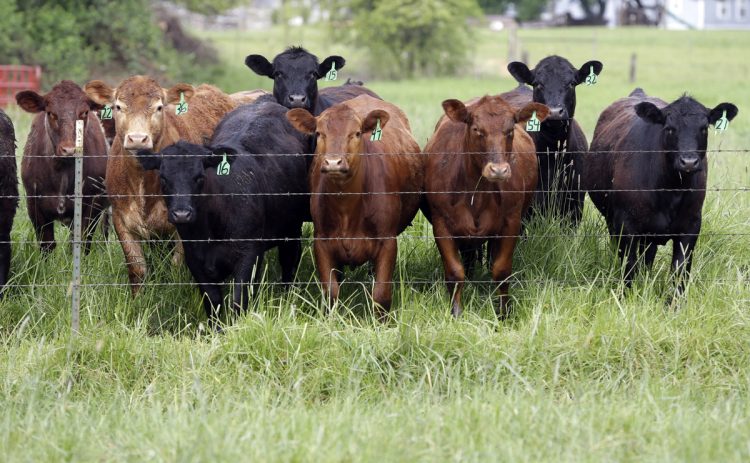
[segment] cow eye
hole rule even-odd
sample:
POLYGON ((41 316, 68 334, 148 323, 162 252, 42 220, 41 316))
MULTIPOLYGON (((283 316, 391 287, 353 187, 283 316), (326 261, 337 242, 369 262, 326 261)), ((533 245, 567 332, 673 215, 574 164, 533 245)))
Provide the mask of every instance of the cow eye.
POLYGON ((543 90, 544 89, 544 85, 542 83, 538 83, 537 85, 536 83, 536 88, 540 90, 543 90))
POLYGON ((273 75, 274 78, 280 78, 284 76, 285 75, 281 72, 279 71, 275 71, 273 75))
POLYGON ((117 111, 121 111, 121 109, 122 109, 120 105, 115 105, 115 110, 117 111))
POLYGON ((357 131, 355 135, 358 139, 361 135, 361 132, 359 131, 357 131))
POLYGON ((194 180, 195 182, 199 187, 203 185, 205 180, 203 175, 198 175, 194 180))
POLYGON ((157 106, 156 110, 159 112, 161 112, 163 109, 163 105, 158 105, 160 106, 157 106))
POLYGON ((675 129, 671 127, 667 127, 666 129, 665 127, 665 133, 670 136, 675 134, 675 129))

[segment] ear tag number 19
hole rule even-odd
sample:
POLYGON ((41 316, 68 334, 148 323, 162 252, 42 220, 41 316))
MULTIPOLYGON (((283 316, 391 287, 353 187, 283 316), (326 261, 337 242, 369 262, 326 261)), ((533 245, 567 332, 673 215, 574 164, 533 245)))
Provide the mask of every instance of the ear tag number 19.
POLYGON ((715 133, 722 133, 726 130, 728 129, 729 123, 729 122, 726 116, 726 111, 723 111, 722 116, 722 117, 717 120, 715 124, 715 133))
POLYGON ((218 164, 217 169, 217 176, 225 176, 229 175, 230 171, 230 165, 228 161, 227 160, 226 154, 225 152, 222 156, 222 161, 218 164))
POLYGON ((104 107, 100 112, 100 119, 103 120, 109 120, 113 118, 111 105, 108 104, 104 106, 104 107))
POLYGON ((188 112, 188 104, 185 100, 183 92, 180 92, 180 100, 177 106, 175 112, 177 116, 182 115, 188 112))
POLYGON ((370 140, 373 141, 380 141, 382 137, 382 130, 380 124, 380 119, 378 118, 376 123, 376 127, 373 131, 370 140))
POLYGON ((587 86, 595 85, 597 82, 597 75, 598 74, 594 73, 593 66, 590 66, 590 72, 588 76, 586 77, 585 82, 587 86))
POLYGON ((326 77, 326 81, 335 81, 337 78, 337 73, 335 61, 332 64, 331 69, 327 72, 326 77))
POLYGON ((538 118, 537 119, 536 111, 533 111, 531 118, 527 121, 526 126, 526 131, 529 132, 536 132, 540 131, 540 122, 538 118))

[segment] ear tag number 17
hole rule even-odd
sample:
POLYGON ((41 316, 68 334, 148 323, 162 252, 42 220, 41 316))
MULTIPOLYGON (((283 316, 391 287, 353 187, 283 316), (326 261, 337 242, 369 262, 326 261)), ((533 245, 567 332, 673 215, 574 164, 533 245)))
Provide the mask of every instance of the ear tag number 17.
POLYGON ((597 75, 598 74, 594 73, 593 66, 590 66, 590 72, 588 76, 586 77, 585 82, 587 86, 595 85, 597 82, 597 75))
POLYGON ((376 127, 373 131, 370 140, 373 141, 380 141, 382 137, 382 130, 380 124, 380 119, 378 118, 376 123, 376 127))
POLYGON ((723 111, 722 116, 722 117, 718 119, 715 123, 715 133, 722 133, 729 128, 729 121, 726 116, 726 111, 723 111))
POLYGON ((527 121, 526 126, 526 131, 529 132, 536 132, 540 131, 540 122, 538 118, 537 119, 536 111, 533 111, 531 118, 527 121))
POLYGON ((180 92, 180 100, 177 106, 175 112, 177 116, 182 115, 188 112, 188 104, 185 100, 183 92, 180 92))
POLYGON ((326 81, 335 81, 337 78, 337 73, 335 61, 332 64, 331 68, 326 74, 326 81))
POLYGON ((109 120, 113 118, 111 105, 107 104, 103 108, 100 113, 100 119, 103 120, 109 120))
POLYGON ((230 165, 228 161, 227 160, 226 153, 224 153, 222 159, 222 161, 218 164, 216 172, 217 176, 225 176, 229 175, 230 171, 230 165))

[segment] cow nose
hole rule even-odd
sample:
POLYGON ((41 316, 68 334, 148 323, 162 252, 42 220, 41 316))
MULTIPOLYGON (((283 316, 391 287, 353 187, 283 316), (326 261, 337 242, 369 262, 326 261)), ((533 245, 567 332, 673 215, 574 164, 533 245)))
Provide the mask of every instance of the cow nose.
POLYGON ((506 162, 502 163, 489 163, 485 169, 485 177, 489 180, 505 180, 509 178, 511 173, 510 165, 506 162))
POLYGON ((136 148, 141 149, 143 148, 148 149, 152 148, 151 138, 149 134, 139 133, 129 133, 125 138, 125 148, 127 149, 136 148))
POLYGON ((193 216, 193 212, 192 209, 177 209, 179 210, 174 210, 170 212, 171 219, 170 221, 175 224, 180 223, 186 223, 190 222, 193 216))
POLYGON ((551 107, 550 106, 548 119, 556 120, 561 119, 563 119, 567 118, 567 110, 563 107, 551 107))
POLYGON ((679 166, 680 170, 687 172, 691 172, 699 169, 700 165, 700 159, 696 156, 680 156, 679 161, 679 166))
POLYGON ((289 100, 292 106, 301 106, 305 104, 307 99, 306 100, 306 95, 298 94, 293 94, 289 95, 289 100))
POLYGON ((323 161, 321 168, 321 173, 348 173, 348 166, 343 157, 341 156, 326 156, 323 161))
POLYGON ((75 147, 71 146, 60 146, 60 154, 64 156, 71 156, 75 155, 75 147))

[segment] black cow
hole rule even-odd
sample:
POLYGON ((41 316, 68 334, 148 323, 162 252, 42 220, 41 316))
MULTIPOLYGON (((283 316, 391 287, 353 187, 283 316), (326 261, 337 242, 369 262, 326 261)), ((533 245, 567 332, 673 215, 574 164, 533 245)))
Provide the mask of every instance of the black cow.
POLYGON ((13 124, 9 117, 0 108, 0 297, 2 297, 3 291, 8 278, 11 260, 11 251, 10 234, 18 203, 18 188, 17 167, 15 154, 16 142, 13 124))
MULTIPOLYGON (((737 106, 724 102, 710 110, 689 96, 683 96, 670 104, 660 99, 646 96, 642 89, 636 89, 629 97, 618 100, 603 111, 599 118, 592 142, 590 155, 585 164, 584 185, 596 207, 605 217, 611 236, 619 239, 619 254, 626 262, 625 282, 629 287, 639 262, 638 255, 643 253, 643 260, 648 268, 652 265, 658 246, 673 240, 672 266, 675 271, 684 271, 685 277, 689 274, 693 251, 700 231, 707 176, 706 150, 709 125, 716 124, 724 114, 728 121, 738 114, 737 106)), ((684 289, 681 277, 677 289, 678 293, 684 289)))
POLYGON ((513 62, 508 65, 508 70, 521 85, 516 89, 501 95, 506 101, 519 108, 532 101, 544 104, 550 108, 550 115, 541 125, 540 132, 530 132, 536 147, 539 164, 539 176, 536 196, 531 211, 548 210, 569 218, 576 225, 581 219, 585 194, 580 187, 579 180, 581 156, 588 148, 586 138, 580 126, 574 118, 576 105, 576 86, 584 82, 591 73, 597 75, 604 69, 600 61, 588 61, 579 69, 574 68, 567 59, 557 56, 549 56, 540 61, 534 69, 530 70, 523 62, 513 62), (533 87, 532 92, 522 84, 527 84, 533 87))
POLYGON ((340 56, 329 56, 322 63, 318 63, 318 58, 301 47, 289 47, 283 52, 276 56, 271 64, 263 55, 248 55, 245 60, 245 64, 258 75, 266 76, 274 80, 273 94, 277 102, 289 108, 303 108, 317 116, 330 106, 364 94, 379 98, 374 92, 362 86, 360 82, 347 81, 344 85, 335 87, 328 87, 318 91, 317 81, 328 73, 334 64, 337 71, 345 65, 345 59, 340 56))
POLYGON ((257 102, 237 108, 227 115, 219 124, 208 148, 181 141, 164 149, 159 156, 145 150, 138 153, 138 158, 145 170, 159 169, 162 186, 168 209, 168 220, 175 225, 183 243, 186 262, 204 297, 204 308, 211 321, 215 321, 223 296, 221 283, 228 278, 234 278, 234 308, 239 311, 247 306, 247 283, 251 281, 254 269, 259 269, 266 250, 278 246, 283 282, 293 281, 301 254, 301 227, 304 220, 309 220, 309 203, 307 176, 307 162, 304 156, 250 156, 245 154, 282 154, 305 153, 310 150, 310 140, 291 127, 285 116, 287 108, 272 102, 257 102), (224 153, 230 165, 229 175, 217 176, 217 167, 224 153))

